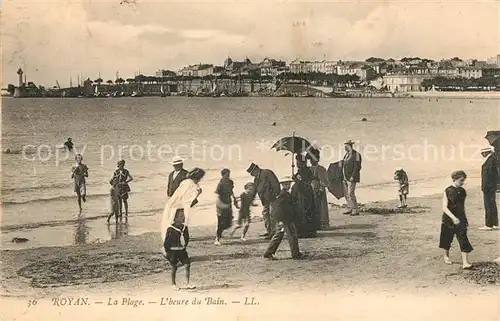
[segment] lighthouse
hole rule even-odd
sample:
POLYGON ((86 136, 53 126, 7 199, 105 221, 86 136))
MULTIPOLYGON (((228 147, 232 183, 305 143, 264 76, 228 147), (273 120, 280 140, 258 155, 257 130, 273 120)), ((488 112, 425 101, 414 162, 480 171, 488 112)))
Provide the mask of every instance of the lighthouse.
POLYGON ((23 76, 23 71, 20 67, 17 72, 18 76, 18 86, 15 88, 14 97, 18 98, 22 97, 22 92, 24 87, 23 76))

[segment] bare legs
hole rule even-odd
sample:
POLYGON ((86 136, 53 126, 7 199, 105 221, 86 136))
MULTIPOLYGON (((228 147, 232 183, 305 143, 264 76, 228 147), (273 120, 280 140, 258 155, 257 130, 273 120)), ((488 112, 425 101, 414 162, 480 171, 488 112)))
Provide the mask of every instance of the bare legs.
MULTIPOLYGON (((468 269, 472 267, 472 266, 468 261, 468 253, 464 252, 461 252, 462 260, 462 265, 463 269, 468 269)), ((444 257, 444 262, 447 264, 453 264, 453 263, 449 257, 449 250, 445 250, 444 257)))
MULTIPOLYGON (((174 290, 178 290, 179 289, 176 284, 176 277, 177 271, 179 267, 176 265, 172 265, 171 278, 172 286, 174 290)), ((185 269, 185 271, 187 286, 188 289, 192 289, 196 288, 194 286, 190 284, 190 265, 189 263, 184 265, 185 269)))

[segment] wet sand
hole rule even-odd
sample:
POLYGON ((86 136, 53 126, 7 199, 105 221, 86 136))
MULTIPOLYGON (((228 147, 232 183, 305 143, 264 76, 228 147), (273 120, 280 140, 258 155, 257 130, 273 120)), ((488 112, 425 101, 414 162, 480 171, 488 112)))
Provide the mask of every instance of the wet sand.
MULTIPOLYGON (((277 253, 278 261, 267 261, 261 257, 268 243, 257 236, 263 229, 261 221, 251 225, 247 242, 243 243, 238 239, 228 239, 219 247, 212 245, 214 227, 193 227, 189 252, 193 260, 192 282, 198 286, 197 290, 174 292, 170 286, 170 268, 159 253, 161 240, 159 233, 150 233, 117 239, 101 244, 91 244, 74 247, 50 247, 2 252, 2 297, 0 310, 7 320, 57 320, 160 320, 181 316, 189 320, 199 319, 201 312, 205 320, 253 320, 266 317, 275 320, 394 320, 439 320, 450 318, 454 320, 498 320, 500 287, 493 284, 479 285, 466 278, 467 272, 461 270, 459 249, 455 240, 450 257, 455 263, 450 266, 443 264, 441 250, 437 247, 440 227, 440 194, 430 197, 409 199, 409 209, 404 213, 394 210, 397 201, 366 204, 368 211, 357 217, 343 216, 341 208, 332 207, 330 213, 332 229, 320 232, 319 238, 300 240, 300 248, 308 257, 303 261, 291 261, 289 247, 285 240, 277 253), (88 306, 56 306, 53 300, 64 297, 88 297, 88 306), (188 300, 188 306, 162 305, 167 299, 188 300), (207 297, 224 300, 226 304, 208 304, 207 297), (123 301, 123 297, 144 301, 134 309, 132 301, 123 301), (37 305, 28 308, 28 301, 37 298, 37 305), (192 308, 194 298, 202 303, 192 308), (109 306, 115 299, 119 306, 109 306)), ((499 245, 500 231, 485 232, 477 230, 484 222, 480 190, 470 189, 466 205, 470 224, 469 237, 474 248, 470 258, 472 263, 491 261, 500 256, 499 245)), ((182 268, 179 272, 179 286, 184 286, 182 268)))

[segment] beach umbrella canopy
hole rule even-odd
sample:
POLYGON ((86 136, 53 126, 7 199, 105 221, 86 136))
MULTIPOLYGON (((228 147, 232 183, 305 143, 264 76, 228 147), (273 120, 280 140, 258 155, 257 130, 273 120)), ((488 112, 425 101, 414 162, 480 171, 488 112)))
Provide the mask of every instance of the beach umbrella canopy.
POLYGON ((488 131, 485 137, 488 141, 491 146, 499 145, 500 143, 500 131, 488 131))

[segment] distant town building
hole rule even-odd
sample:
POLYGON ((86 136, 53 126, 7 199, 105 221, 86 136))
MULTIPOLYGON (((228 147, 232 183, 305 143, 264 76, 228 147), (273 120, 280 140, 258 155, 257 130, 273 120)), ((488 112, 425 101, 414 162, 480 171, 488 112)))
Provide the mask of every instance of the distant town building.
POLYGON ((467 78, 480 78, 483 76, 482 69, 483 68, 477 67, 460 67, 462 68, 458 68, 458 73, 460 77, 467 78))
POLYGON ((309 61, 302 61, 298 59, 296 59, 290 63, 290 72, 293 73, 307 73, 311 72, 311 62, 309 61))
POLYGON ((375 73, 375 71, 370 67, 362 65, 364 64, 358 63, 347 63, 343 62, 345 63, 339 63, 336 67, 336 74, 341 75, 356 75, 361 79, 359 80, 364 81, 372 77, 375 73))
POLYGON ((210 64, 201 64, 198 66, 197 73, 197 77, 203 77, 212 76, 214 72, 214 66, 210 64))
POLYGON ((284 71, 286 67, 286 62, 273 59, 271 59, 266 57, 259 65, 260 71, 260 75, 263 76, 269 76, 274 77, 284 71))
POLYGON ((158 70, 155 74, 156 77, 175 77, 177 75, 176 72, 168 70, 160 69, 162 70, 158 70))
POLYGON ((403 73, 405 74, 398 73, 396 74, 389 74, 384 76, 383 79, 384 82, 390 92, 409 92, 420 91, 423 89, 421 85, 424 80, 433 78, 433 76, 429 74, 411 74, 403 73))

